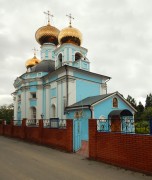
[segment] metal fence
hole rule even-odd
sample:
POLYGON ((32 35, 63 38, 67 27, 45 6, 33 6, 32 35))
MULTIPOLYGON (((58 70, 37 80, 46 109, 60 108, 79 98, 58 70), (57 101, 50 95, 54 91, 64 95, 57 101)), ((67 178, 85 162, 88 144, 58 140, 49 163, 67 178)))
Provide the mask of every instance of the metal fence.
POLYGON ((39 120, 37 119, 27 119, 26 122, 26 126, 35 127, 39 126, 39 120))
POLYGON ((66 119, 52 118, 48 119, 43 119, 43 124, 44 128, 62 128, 63 129, 64 128, 65 130, 66 126, 66 119))
POLYGON ((114 126, 112 124, 112 120, 110 119, 97 119, 97 131, 100 132, 117 132, 128 133, 145 134, 150 134, 150 121, 136 121, 132 118, 124 117, 120 119, 120 123, 121 123, 119 128, 114 128, 114 126))
POLYGON ((16 126, 21 126, 22 124, 22 120, 13 120, 13 125, 16 126))

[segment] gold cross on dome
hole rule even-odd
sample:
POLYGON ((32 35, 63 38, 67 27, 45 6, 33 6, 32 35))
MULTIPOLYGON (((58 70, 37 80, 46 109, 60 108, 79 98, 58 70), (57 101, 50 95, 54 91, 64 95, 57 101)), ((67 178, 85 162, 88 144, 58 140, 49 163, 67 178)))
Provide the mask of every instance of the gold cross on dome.
POLYGON ((69 18, 69 25, 71 28, 71 19, 75 19, 71 16, 71 12, 69 15, 65 15, 69 18))
POLYGON ((51 13, 50 15, 50 11, 45 12, 43 13, 46 14, 48 17, 48 24, 50 24, 50 17, 54 17, 51 13))
POLYGON ((34 46, 34 49, 32 49, 34 54, 35 57, 36 55, 37 50, 38 51, 34 46))

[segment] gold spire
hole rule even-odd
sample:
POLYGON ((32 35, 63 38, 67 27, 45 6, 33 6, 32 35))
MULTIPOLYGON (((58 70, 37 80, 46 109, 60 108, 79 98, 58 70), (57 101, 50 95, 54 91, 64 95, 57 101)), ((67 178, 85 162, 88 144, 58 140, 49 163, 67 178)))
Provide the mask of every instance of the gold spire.
POLYGON ((54 17, 51 13, 50 15, 50 11, 45 12, 43 13, 46 14, 48 17, 48 25, 50 25, 50 17, 54 17))
POLYGON ((71 12, 69 15, 65 15, 69 18, 69 27, 73 27, 71 25, 71 19, 75 19, 71 16, 71 12))

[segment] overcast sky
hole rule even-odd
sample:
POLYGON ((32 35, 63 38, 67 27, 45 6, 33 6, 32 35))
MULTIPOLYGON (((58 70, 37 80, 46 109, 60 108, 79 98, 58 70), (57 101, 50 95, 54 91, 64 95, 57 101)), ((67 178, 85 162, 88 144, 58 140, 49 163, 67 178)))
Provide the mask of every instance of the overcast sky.
MULTIPOLYGON (((88 56, 87 56, 91 63, 91 71, 112 77, 112 78, 108 83, 108 93, 118 91, 126 97, 128 94, 135 98, 138 102, 140 99, 144 103, 146 95, 152 92, 152 9, 152 0, 71 0, 12 0, 0 0, 0 105, 13 103, 11 94, 14 90, 13 83, 15 79, 26 71, 25 64, 26 60, 33 57, 32 49, 35 47, 40 50, 39 44, 35 41, 35 32, 40 27, 46 25, 46 18, 43 12, 49 10, 55 16, 51 21, 52 25, 60 29, 68 26, 68 20, 65 14, 72 13, 75 19, 72 24, 72 25, 80 30, 83 35, 83 41, 82 46, 88 49, 88 56)), ((40 57, 39 52, 36 56, 40 57)))

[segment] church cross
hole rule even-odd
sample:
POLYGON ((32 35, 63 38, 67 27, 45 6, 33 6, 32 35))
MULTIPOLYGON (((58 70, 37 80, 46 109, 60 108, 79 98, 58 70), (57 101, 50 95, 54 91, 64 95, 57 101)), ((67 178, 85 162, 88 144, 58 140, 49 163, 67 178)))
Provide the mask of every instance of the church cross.
POLYGON ((34 46, 34 49, 32 49, 34 54, 35 57, 36 55, 37 50, 38 51, 34 46))
POLYGON ((43 13, 46 14, 48 17, 48 24, 50 24, 50 17, 54 17, 52 14, 51 15, 49 11, 43 13))
POLYGON ((65 15, 69 18, 69 25, 71 28, 71 19, 75 19, 71 16, 71 12, 69 15, 65 15))

